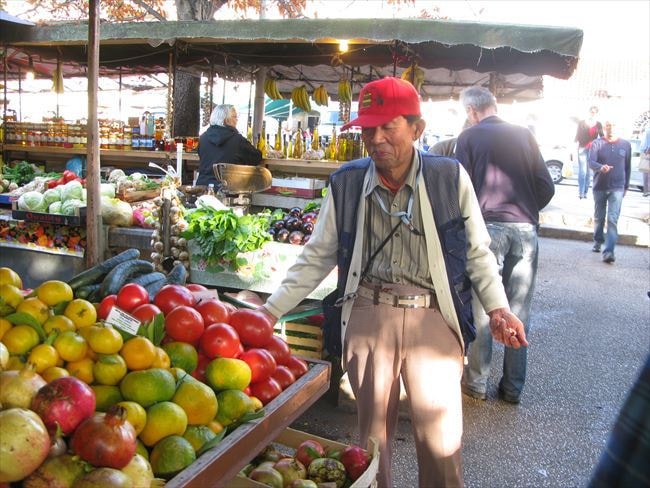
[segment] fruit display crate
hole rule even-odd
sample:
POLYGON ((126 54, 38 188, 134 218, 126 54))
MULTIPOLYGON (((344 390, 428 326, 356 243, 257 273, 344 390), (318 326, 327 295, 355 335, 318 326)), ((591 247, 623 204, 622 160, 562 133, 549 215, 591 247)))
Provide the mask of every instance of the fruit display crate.
POLYGON ((75 214, 71 216, 59 214, 53 214, 19 210, 15 200, 12 204, 12 218, 16 220, 21 220, 29 222, 33 222, 58 225, 73 226, 83 226, 86 222, 86 207, 75 208, 75 214))
POLYGON ((264 407, 265 413, 263 417, 240 426, 227 436, 213 449, 204 454, 188 467, 164 485, 168 488, 188 487, 192 488, 217 487, 224 486, 237 475, 242 468, 248 463, 267 445, 279 436, 283 430, 303 413, 321 396, 328 390, 332 365, 328 362, 306 358, 310 370, 264 407))
MULTIPOLYGON (((345 444, 289 428, 286 428, 277 438, 273 440, 273 444, 279 444, 280 451, 284 452, 283 446, 290 448, 293 450, 297 449, 302 442, 306 440, 314 440, 321 444, 327 450, 329 448, 342 450, 349 446, 345 444)), ((372 436, 368 441, 366 449, 372 458, 367 468, 360 477, 355 480, 351 485, 345 485, 351 488, 367 488, 376 486, 376 480, 379 464, 379 452, 378 443, 372 436)), ((238 475, 226 485, 226 488, 262 488, 268 485, 253 480, 242 475, 238 475)))
POLYGON ((275 323, 275 333, 281 336, 288 344, 292 353, 296 355, 317 359, 323 359, 324 350, 323 345, 323 331, 321 326, 317 325, 289 322, 275 323))

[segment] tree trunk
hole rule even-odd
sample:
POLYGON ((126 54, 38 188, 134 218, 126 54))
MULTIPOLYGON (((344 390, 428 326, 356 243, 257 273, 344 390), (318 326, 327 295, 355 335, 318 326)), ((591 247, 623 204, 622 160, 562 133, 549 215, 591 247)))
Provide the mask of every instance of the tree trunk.
POLYGON ((177 70, 175 80, 173 98, 174 102, 173 123, 173 132, 174 136, 193 136, 198 135, 200 127, 200 79, 190 74, 177 70))

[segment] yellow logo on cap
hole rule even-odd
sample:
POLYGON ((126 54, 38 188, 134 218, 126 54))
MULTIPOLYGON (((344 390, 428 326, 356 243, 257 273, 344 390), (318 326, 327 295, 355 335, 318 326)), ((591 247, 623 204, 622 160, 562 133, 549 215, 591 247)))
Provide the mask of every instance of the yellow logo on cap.
POLYGON ((372 95, 370 92, 366 92, 363 97, 362 102, 361 104, 363 109, 367 108, 372 105, 372 95))

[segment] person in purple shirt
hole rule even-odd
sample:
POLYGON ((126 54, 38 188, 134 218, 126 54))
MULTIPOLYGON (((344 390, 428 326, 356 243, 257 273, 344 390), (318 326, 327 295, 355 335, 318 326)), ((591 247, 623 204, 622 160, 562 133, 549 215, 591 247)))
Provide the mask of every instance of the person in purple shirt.
POLYGON ((593 185, 594 207, 594 239, 593 252, 600 252, 603 245, 602 254, 602 261, 610 264, 615 262, 614 250, 618 237, 617 224, 621 209, 622 202, 629 185, 631 173, 631 145, 628 141, 618 138, 615 134, 614 122, 606 121, 604 125, 604 131, 605 137, 595 140, 590 147, 589 156, 589 166, 595 172, 593 185), (604 236, 605 219, 607 223, 607 232, 604 236))

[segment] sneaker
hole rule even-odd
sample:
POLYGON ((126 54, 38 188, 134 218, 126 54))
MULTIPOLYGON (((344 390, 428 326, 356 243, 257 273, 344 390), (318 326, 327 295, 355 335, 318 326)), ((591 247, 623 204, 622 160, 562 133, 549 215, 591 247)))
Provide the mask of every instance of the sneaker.
POLYGON ((472 398, 485 401, 487 397, 486 393, 484 391, 483 393, 473 390, 464 384, 461 384, 461 389, 462 393, 472 398))
POLYGON ((520 396, 514 396, 507 394, 500 388, 498 390, 498 398, 508 403, 515 404, 519 404, 520 402, 520 396))
POLYGON ((593 253, 594 252, 596 252, 596 253, 601 251, 601 243, 595 242, 592 248, 593 253))
POLYGON ((614 263, 615 261, 615 257, 613 253, 611 252, 604 252, 602 258, 603 262, 608 263, 614 263))

